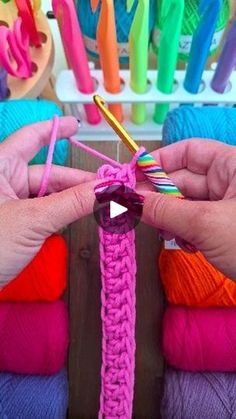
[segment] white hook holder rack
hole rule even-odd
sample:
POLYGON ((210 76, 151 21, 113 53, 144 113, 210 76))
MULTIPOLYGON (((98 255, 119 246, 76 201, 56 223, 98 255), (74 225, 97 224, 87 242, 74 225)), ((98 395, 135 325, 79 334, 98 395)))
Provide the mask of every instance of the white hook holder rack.
MULTIPOLYGON (((184 105, 190 104, 194 106, 232 106, 236 104, 236 70, 232 74, 226 92, 222 94, 215 92, 211 87, 211 81, 215 72, 210 70, 204 71, 199 93, 193 94, 186 91, 183 84, 186 72, 179 70, 175 72, 175 80, 173 92, 170 94, 165 94, 156 89, 157 70, 148 70, 148 88, 146 93, 142 94, 135 93, 130 87, 130 70, 121 70, 120 74, 122 82, 122 91, 116 94, 112 94, 106 91, 103 84, 103 75, 102 71, 91 68, 91 74, 94 79, 95 85, 95 90, 93 94, 89 94, 85 94, 78 91, 72 70, 65 70, 60 73, 56 82, 56 93, 60 101, 64 104, 69 105, 69 112, 81 120, 81 126, 79 136, 85 140, 118 140, 113 131, 103 119, 101 123, 93 125, 87 123, 83 110, 83 104, 93 103, 93 95, 97 94, 103 97, 107 103, 123 103, 124 119, 123 124, 129 133, 137 140, 154 140, 156 141, 161 139, 162 126, 155 123, 153 119, 154 107, 156 103, 169 103, 171 109, 184 105), (134 124, 131 120, 131 103, 144 103, 147 107, 147 120, 141 125, 134 124)), ((91 63, 90 67, 94 66, 91 63)))

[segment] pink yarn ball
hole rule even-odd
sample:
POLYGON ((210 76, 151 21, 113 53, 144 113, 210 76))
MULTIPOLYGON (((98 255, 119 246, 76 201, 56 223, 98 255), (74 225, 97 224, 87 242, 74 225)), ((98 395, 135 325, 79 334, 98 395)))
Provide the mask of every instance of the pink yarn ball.
POLYGON ((60 371, 65 363, 69 341, 68 328, 68 315, 66 306, 63 301, 48 303, 0 303, 0 371, 17 373, 22 374, 31 374, 48 375, 56 373, 60 371))
POLYGON ((172 366, 179 369, 191 371, 214 371, 231 372, 236 371, 236 308, 215 308, 199 309, 180 307, 170 307, 167 308, 164 316, 163 331, 163 349, 164 355, 168 363, 172 366))

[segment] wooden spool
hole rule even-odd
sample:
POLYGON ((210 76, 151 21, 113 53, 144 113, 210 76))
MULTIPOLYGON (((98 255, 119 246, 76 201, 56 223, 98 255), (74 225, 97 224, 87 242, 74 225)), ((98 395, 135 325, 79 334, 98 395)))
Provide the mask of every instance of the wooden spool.
MULTIPOLYGON (((54 60, 54 46, 52 37, 46 17, 40 10, 35 17, 36 25, 37 29, 41 36, 42 44, 41 48, 30 47, 30 49, 34 72, 31 78, 24 80, 13 77, 8 74, 9 99, 32 98, 38 97, 40 95, 47 84, 50 77, 54 60)), ((18 12, 14 0, 6 4, 0 1, 0 25, 4 25, 11 28, 15 19, 17 18, 18 12)))

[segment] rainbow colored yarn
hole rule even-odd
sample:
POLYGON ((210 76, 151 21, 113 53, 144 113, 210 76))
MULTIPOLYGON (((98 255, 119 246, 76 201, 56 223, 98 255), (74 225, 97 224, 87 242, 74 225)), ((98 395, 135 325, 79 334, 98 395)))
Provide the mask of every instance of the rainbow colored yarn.
POLYGON ((182 194, 168 176, 158 164, 152 156, 152 155, 147 152, 144 147, 141 147, 138 152, 137 165, 142 171, 148 179, 157 190, 158 192, 174 196, 179 198, 183 198, 182 194))

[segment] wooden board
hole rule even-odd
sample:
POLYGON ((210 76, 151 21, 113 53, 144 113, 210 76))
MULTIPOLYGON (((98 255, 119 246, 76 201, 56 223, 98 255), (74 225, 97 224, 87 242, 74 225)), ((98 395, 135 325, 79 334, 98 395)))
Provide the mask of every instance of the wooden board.
MULTIPOLYGON (((69 294, 71 341, 69 359, 70 400, 69 419, 88 419, 97 418, 99 406, 101 355, 100 292, 101 288, 99 265, 97 226, 93 216, 89 216, 73 224, 69 231, 70 257, 70 277, 69 294)), ((134 417, 138 419, 160 418, 161 381, 163 365, 160 347, 160 333, 163 305, 163 296, 157 269, 157 257, 159 250, 159 243, 156 230, 141 224, 136 228, 136 241, 138 272, 137 279, 137 309, 136 340, 137 344, 135 382, 134 417)), ((118 147, 118 142, 89 142, 89 145, 115 159, 119 151, 121 161, 128 160, 130 157, 124 148, 118 147)), ((101 163, 95 159, 78 150, 73 149, 71 160, 72 166, 88 170, 96 170, 101 163)), ((150 144, 145 143, 148 149, 153 149, 154 145, 152 141, 150 144)))

